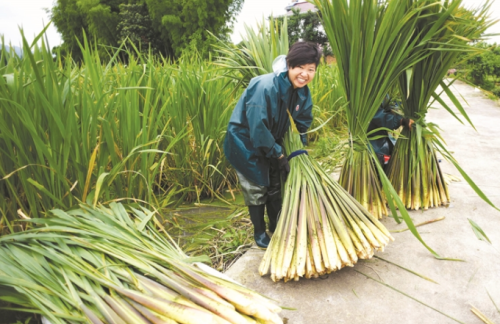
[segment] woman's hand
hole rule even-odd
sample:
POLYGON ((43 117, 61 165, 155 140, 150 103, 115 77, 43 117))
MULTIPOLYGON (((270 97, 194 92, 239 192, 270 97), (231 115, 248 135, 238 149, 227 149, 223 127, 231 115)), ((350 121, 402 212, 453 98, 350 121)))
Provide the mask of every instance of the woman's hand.
POLYGON ((279 171, 280 169, 281 177, 283 183, 286 182, 287 177, 290 172, 290 166, 288 162, 288 160, 285 154, 282 154, 278 159, 279 171))
POLYGON ((414 125, 414 120, 410 118, 403 118, 402 121, 402 125, 409 128, 411 130, 412 128, 413 123, 414 125))

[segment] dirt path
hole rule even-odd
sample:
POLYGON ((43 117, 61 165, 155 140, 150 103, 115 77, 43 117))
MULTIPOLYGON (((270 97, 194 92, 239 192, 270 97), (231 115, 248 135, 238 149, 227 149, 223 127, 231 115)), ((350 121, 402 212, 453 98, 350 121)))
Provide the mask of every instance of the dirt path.
MULTIPOLYGON (((279 301, 281 305, 297 309, 293 311, 283 311, 282 316, 287 324, 375 323, 399 324, 406 323, 483 323, 470 310, 473 305, 495 323, 500 323, 500 314, 487 293, 500 309, 500 212, 492 208, 478 197, 465 181, 450 184, 451 205, 447 208, 435 208, 424 212, 414 211, 409 213, 416 224, 444 216, 445 220, 419 227, 419 232, 426 243, 442 256, 461 259, 466 262, 441 261, 434 258, 413 236, 409 231, 394 234, 396 241, 390 244, 384 252, 376 255, 435 280, 437 284, 423 279, 413 274, 379 259, 361 261, 353 268, 345 268, 322 279, 312 280, 302 279, 298 282, 274 283, 269 278, 258 276, 258 268, 263 252, 252 248, 225 273, 243 284, 279 301), (474 220, 486 233, 493 244, 476 239, 467 218, 474 220), (384 285, 366 277, 362 273, 380 281, 436 309, 432 309, 384 285), (449 318, 438 311, 454 318, 449 318)), ((439 125, 448 147, 462 167, 496 205, 500 207, 500 106, 466 84, 457 82, 453 89, 456 94, 460 93, 470 105, 465 108, 478 132, 468 125, 462 125, 442 108, 431 110, 427 119, 439 125)), ((382 220, 389 230, 407 228, 404 224, 397 225, 390 217, 382 220)), ((458 170, 444 160, 442 166, 444 172, 459 176, 458 170)))

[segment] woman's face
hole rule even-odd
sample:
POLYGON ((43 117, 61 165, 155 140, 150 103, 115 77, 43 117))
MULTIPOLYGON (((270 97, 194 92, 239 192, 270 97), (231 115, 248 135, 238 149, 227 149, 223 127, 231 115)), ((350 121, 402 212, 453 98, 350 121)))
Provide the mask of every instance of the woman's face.
POLYGON ((312 81, 315 75, 316 71, 316 65, 313 63, 309 63, 307 64, 300 65, 293 68, 289 68, 288 72, 288 76, 290 81, 295 89, 304 87, 305 86, 312 81))

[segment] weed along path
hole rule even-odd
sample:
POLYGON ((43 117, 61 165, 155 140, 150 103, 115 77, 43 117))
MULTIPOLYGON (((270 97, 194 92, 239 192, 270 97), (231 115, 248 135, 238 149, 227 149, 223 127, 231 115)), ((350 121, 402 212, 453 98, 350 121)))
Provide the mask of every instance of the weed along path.
MULTIPOLYGON (((269 276, 260 277, 257 271, 264 252, 252 248, 225 273, 248 287, 280 302, 283 306, 296 309, 283 311, 281 315, 287 324, 380 323, 392 324, 415 323, 484 323, 470 310, 474 307, 494 323, 500 323, 500 213, 485 202, 463 181, 449 183, 451 203, 448 207, 433 208, 426 211, 411 211, 410 215, 416 224, 444 217, 443 219, 417 228, 426 243, 443 257, 460 259, 464 262, 437 260, 409 231, 393 232, 395 241, 389 244, 385 251, 376 253, 376 257, 370 260, 360 261, 352 268, 346 268, 319 279, 302 279, 297 282, 272 282, 269 276), (477 239, 469 220, 480 226, 492 243, 477 239)), ((452 91, 464 102, 465 108, 477 130, 468 125, 462 125, 443 108, 433 109, 428 113, 428 121, 438 124, 449 149, 462 167, 496 206, 500 206, 500 106, 467 84, 456 81, 452 91)), ((398 224, 391 218, 385 217, 383 222, 391 232, 406 228, 406 224, 398 224)), ((461 177, 458 171, 444 159, 441 163, 443 172, 461 177)))

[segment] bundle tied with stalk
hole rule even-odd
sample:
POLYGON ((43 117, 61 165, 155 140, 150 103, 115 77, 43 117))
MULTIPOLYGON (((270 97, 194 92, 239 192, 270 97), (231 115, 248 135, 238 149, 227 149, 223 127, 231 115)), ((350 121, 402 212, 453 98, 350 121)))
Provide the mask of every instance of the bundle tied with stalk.
MULTIPOLYGON (((426 244, 418 232, 403 203, 384 172, 369 144, 367 130, 370 123, 384 98, 394 86, 400 76, 431 54, 428 45, 439 50, 439 44, 435 36, 448 27, 448 18, 453 13, 444 6, 447 1, 436 1, 431 3, 427 0, 391 0, 381 1, 359 0, 312 0, 320 12, 324 28, 337 61, 340 74, 339 81, 343 89, 348 103, 346 113, 351 145, 342 169, 339 183, 368 209, 374 216, 379 218, 388 213, 386 206, 387 203, 395 220, 400 223, 402 218, 414 236, 437 258, 443 258, 426 244), (430 5, 442 8, 434 13, 426 10, 430 5), (420 25, 423 20, 428 23, 420 25), (400 216, 396 210, 397 206, 400 216)), ((453 162, 453 156, 446 156, 453 162)), ((467 179, 465 173, 460 173, 467 179)))
MULTIPOLYGON (((344 90, 348 104, 346 110, 350 139, 350 150, 344 163, 339 181, 341 185, 375 216, 379 218, 389 213, 385 203, 388 202, 394 217, 399 221, 393 201, 395 201, 399 209, 404 210, 403 205, 385 175, 381 172, 369 144, 367 130, 370 123, 384 98, 390 91, 401 74, 430 54, 425 49, 436 33, 446 27, 443 19, 448 12, 439 12, 437 20, 428 19, 425 9, 429 4, 427 0, 389 0, 380 2, 361 0, 312 0, 320 11, 325 30, 338 63, 340 74, 339 80, 344 90), (420 30, 419 22, 424 19, 430 23, 420 30)), ((406 213, 402 211, 402 215, 407 223, 411 221, 406 213)))
POLYGON ((95 207, 84 205, 72 211, 53 210, 50 217, 29 220, 38 226, 30 230, 0 237, 0 300, 16 305, 10 309, 42 314, 53 324, 64 323, 170 324, 181 323, 197 324, 258 323, 283 323, 277 313, 282 309, 271 300, 233 281, 198 261, 205 258, 186 256, 166 233, 161 233, 155 226, 162 228, 156 217, 155 213, 144 208, 126 210, 122 204, 112 203, 107 207, 95 207))
MULTIPOLYGON (((424 10, 429 13, 427 20, 423 18, 418 24, 419 30, 436 24, 431 21, 446 16, 445 27, 436 33, 432 42, 424 47, 430 54, 398 78, 398 88, 401 95, 401 109, 404 115, 415 121, 411 131, 407 128, 402 129, 402 139, 397 141, 387 171, 387 175, 406 208, 418 210, 448 204, 450 200, 447 184, 440 167, 436 153, 440 152, 444 157, 450 157, 450 161, 455 164, 456 162, 445 148, 444 141, 440 135, 437 125, 426 121, 427 112, 433 102, 437 102, 461 122, 459 118, 443 99, 441 94, 446 94, 462 116, 474 127, 461 104, 450 89, 452 82, 446 82, 445 77, 449 69, 458 62, 459 57, 464 53, 474 54, 475 50, 468 44, 473 41, 478 41, 483 33, 492 23, 488 18, 487 12, 492 3, 487 2, 482 6, 473 10, 468 10, 461 7, 462 1, 456 0, 446 1, 439 5, 429 0, 429 6, 424 10), (438 95, 437 88, 441 87, 442 92, 438 95), (449 12, 449 14, 440 14, 440 12, 449 12)), ((483 197, 479 189, 469 178, 465 177, 474 189, 483 197)), ((460 167, 456 165, 459 170, 463 173, 460 167)))
MULTIPOLYGON (((306 154, 300 154, 290 159, 290 173, 283 187, 283 204, 277 226, 259 268, 260 275, 266 275, 270 270, 272 281, 299 280, 300 277, 313 278, 336 271, 346 266, 352 266, 360 259, 370 259, 376 251, 383 251, 384 247, 393 239, 388 230, 356 200, 324 171, 318 163, 306 154)), ((285 152, 298 152, 304 148, 294 123, 291 122, 292 127, 284 137, 285 152)))

